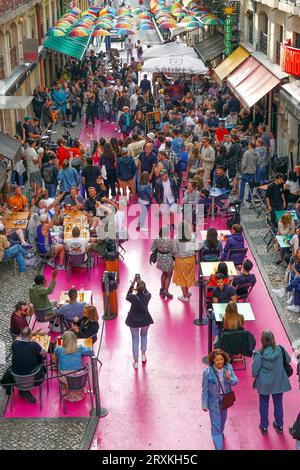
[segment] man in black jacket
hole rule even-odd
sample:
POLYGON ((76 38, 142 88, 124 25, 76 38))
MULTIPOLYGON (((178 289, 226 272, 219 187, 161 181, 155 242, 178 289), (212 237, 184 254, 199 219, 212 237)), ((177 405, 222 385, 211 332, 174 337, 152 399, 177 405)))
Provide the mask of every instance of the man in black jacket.
POLYGON ((176 182, 174 178, 169 176, 167 170, 163 169, 160 173, 160 178, 156 181, 154 189, 154 197, 158 204, 162 204, 164 205, 162 213, 170 212, 174 214, 177 210, 179 202, 179 197, 178 188, 176 182))

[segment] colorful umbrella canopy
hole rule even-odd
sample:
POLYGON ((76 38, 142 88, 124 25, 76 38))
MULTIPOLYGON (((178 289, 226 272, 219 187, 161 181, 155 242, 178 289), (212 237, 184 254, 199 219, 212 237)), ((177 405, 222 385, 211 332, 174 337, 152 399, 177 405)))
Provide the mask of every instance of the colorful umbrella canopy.
POLYGON ((125 28, 123 29, 119 29, 117 32, 117 34, 122 35, 132 35, 136 34, 135 31, 134 31, 130 29, 125 29, 125 28))
POLYGON ((48 30, 47 35, 50 36, 65 36, 66 34, 66 33, 58 29, 52 28, 50 29, 52 30, 48 30))
POLYGON ((121 8, 117 10, 117 15, 119 16, 129 13, 127 14, 131 13, 131 10, 127 8, 123 7, 125 8, 121 8))
POLYGON ((201 27, 201 23, 197 21, 191 21, 187 23, 180 22, 182 23, 178 23, 177 27, 184 27, 188 29, 191 28, 199 28, 201 27))
POLYGON ((177 27, 177 23, 173 24, 175 23, 166 22, 164 23, 163 23, 159 26, 163 29, 172 29, 176 27, 177 27))
POLYGON ((133 10, 134 14, 138 15, 142 13, 147 12, 147 9, 143 6, 136 8, 133 10))
POLYGON ((159 25, 165 23, 171 23, 175 25, 176 27, 177 23, 175 20, 167 18, 159 18, 161 19, 157 20, 157 22, 159 25))
POLYGON ((151 24, 144 24, 140 26, 139 29, 141 31, 154 30, 155 28, 154 24, 150 25, 151 24))
POLYGON ((68 11, 70 13, 72 12, 73 14, 73 12, 78 15, 79 13, 80 15, 81 11, 79 8, 75 7, 68 11))
POLYGON ((110 33, 107 31, 103 29, 97 29, 92 33, 92 37, 93 36, 97 37, 110 36, 110 33))
POLYGON ((201 25, 222 25, 224 21, 214 15, 210 14, 206 15, 205 15, 199 18, 201 25))
POLYGON ((87 30, 79 28, 74 28, 69 34, 70 37, 82 37, 89 36, 89 32, 87 30))
POLYGON ((109 30, 113 29, 113 25, 105 23, 100 23, 96 25, 96 29, 102 29, 109 30))
POLYGON ((120 29, 124 29, 128 28, 129 29, 133 27, 133 24, 128 22, 122 22, 124 23, 119 23, 115 25, 115 28, 120 29))
POLYGON ((137 15, 137 18, 142 19, 149 19, 153 16, 149 13, 141 13, 137 15))

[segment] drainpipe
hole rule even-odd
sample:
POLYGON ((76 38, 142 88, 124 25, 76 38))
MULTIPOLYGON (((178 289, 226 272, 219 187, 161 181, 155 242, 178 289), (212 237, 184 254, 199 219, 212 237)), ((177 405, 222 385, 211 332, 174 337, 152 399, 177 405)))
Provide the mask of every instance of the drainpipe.
MULTIPOLYGON (((42 40, 41 21, 41 13, 40 4, 35 4, 37 22, 38 42, 38 46, 41 46, 42 44, 42 40)), ((40 62, 40 81, 42 86, 45 86, 45 76, 44 63, 44 59, 45 58, 41 57, 40 62)))

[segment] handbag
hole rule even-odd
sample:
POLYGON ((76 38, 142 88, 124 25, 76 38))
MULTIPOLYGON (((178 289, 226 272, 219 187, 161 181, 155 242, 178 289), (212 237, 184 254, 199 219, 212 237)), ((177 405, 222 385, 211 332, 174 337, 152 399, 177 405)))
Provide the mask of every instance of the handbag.
POLYGON ((283 366, 288 377, 291 377, 293 374, 293 369, 289 363, 287 361, 285 351, 283 347, 281 346, 279 346, 282 352, 283 360, 283 366))
POLYGON ((151 253, 149 260, 150 265, 151 264, 155 264, 157 261, 157 248, 155 251, 151 253))
POLYGON ((220 381, 218 375, 213 367, 212 367, 217 379, 222 392, 223 397, 221 403, 221 409, 224 410, 232 406, 236 400, 235 394, 234 391, 231 391, 227 393, 225 393, 220 381))

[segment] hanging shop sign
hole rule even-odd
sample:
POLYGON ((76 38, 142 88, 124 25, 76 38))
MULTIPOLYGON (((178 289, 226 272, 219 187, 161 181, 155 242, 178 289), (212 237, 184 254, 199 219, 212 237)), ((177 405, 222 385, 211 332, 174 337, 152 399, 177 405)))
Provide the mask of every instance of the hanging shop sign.
POLYGON ((300 77, 300 49, 295 48, 290 46, 290 41, 285 41, 281 47, 281 68, 284 72, 300 77))
POLYGON ((36 63, 38 59, 38 39, 24 39, 23 42, 23 48, 24 62, 32 62, 36 63))

